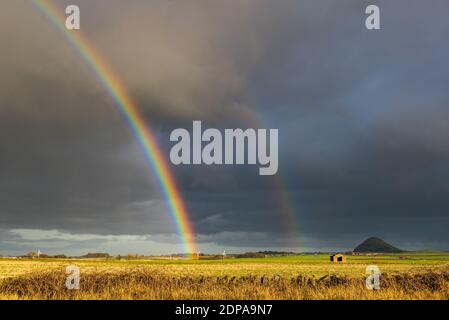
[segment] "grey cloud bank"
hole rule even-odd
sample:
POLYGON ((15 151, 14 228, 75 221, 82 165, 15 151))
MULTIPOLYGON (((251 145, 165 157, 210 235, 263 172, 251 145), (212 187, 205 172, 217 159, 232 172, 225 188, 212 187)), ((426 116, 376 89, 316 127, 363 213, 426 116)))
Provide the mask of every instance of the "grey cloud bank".
MULTIPOLYGON (((190 212, 201 246, 211 251, 229 248, 238 251, 257 248, 330 249, 350 249, 366 237, 376 235, 406 249, 428 248, 449 250, 449 170, 447 164, 449 160, 449 26, 447 1, 376 1, 382 10, 381 31, 367 31, 364 27, 366 1, 173 1, 98 1, 61 1, 60 6, 74 2, 81 7, 83 31, 124 82, 154 130, 168 159, 171 146, 169 136, 172 129, 191 126, 193 120, 200 119, 217 128, 254 128, 246 115, 255 113, 264 127, 279 128, 279 172, 285 188, 279 192, 290 199, 291 214, 298 225, 296 236, 286 230, 276 197, 274 177, 260 177, 254 167, 172 167, 190 212), (295 236, 300 237, 301 248, 291 246, 295 236)), ((4 1, 0 6, 0 178, 0 253, 19 253, 40 247, 43 251, 80 253, 98 248, 117 253, 160 253, 179 250, 178 238, 157 185, 131 132, 94 76, 64 39, 25 1, 4 1)))

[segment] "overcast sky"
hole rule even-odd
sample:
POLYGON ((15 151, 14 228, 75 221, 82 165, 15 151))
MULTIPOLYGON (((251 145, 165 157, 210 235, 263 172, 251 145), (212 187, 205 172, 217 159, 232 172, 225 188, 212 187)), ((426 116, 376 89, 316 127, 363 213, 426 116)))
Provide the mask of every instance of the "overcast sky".
MULTIPOLYGON (((250 250, 349 250, 370 236, 377 236, 403 249, 449 249, 449 2, 445 0, 408 0, 394 1, 328 0, 164 1, 72 0, 57 2, 62 13, 67 4, 78 4, 81 10, 81 30, 123 82, 155 132, 168 160, 170 147, 169 134, 175 127, 191 128, 193 120, 202 120, 204 126, 221 128, 254 127, 257 118, 260 127, 279 129, 279 171, 277 177, 258 176, 258 166, 171 166, 187 205, 201 252, 240 252, 250 250), (365 27, 365 7, 377 3, 381 9, 381 31, 368 31, 365 27)), ((157 254, 183 251, 162 195, 131 130, 85 62, 28 0, 13 0, 0 3, 0 254, 19 254, 38 249, 50 253, 80 254, 94 252, 157 254)))

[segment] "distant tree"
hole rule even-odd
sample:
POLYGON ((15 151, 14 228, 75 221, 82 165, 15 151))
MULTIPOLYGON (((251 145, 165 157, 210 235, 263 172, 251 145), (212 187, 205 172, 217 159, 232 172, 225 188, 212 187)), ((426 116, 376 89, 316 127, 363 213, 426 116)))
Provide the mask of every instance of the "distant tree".
POLYGON ((237 258, 265 258, 265 254, 258 252, 245 252, 247 253, 240 254, 235 257, 237 258))
POLYGON ((260 251, 257 253, 262 253, 262 254, 270 256, 270 255, 279 256, 294 255, 297 253, 285 251, 260 251))
POLYGON ((84 258, 108 258, 111 256, 107 253, 89 253, 83 256, 81 257, 84 258))
POLYGON ((38 256, 37 252, 31 251, 27 253, 26 256, 30 258, 36 258, 38 256))
POLYGON ((127 256, 128 261, 129 260, 138 259, 139 257, 139 255, 137 254, 133 254, 129 253, 127 256))

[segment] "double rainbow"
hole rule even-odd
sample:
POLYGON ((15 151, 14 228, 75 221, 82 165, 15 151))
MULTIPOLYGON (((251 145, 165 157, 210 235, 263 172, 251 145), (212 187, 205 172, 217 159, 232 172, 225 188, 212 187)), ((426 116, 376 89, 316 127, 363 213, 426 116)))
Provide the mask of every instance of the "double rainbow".
POLYGON ((33 0, 34 4, 44 15, 65 37, 72 46, 80 55, 92 71, 111 97, 120 113, 124 116, 138 142, 144 151, 145 157, 161 188, 163 195, 167 202, 169 211, 176 226, 177 231, 182 239, 184 250, 188 253, 193 253, 197 252, 193 229, 190 222, 188 213, 184 202, 177 187, 175 180, 170 171, 166 161, 151 130, 140 114, 136 105, 119 79, 96 51, 86 38, 78 31, 70 31, 66 29, 65 24, 66 18, 54 4, 47 0, 33 0))

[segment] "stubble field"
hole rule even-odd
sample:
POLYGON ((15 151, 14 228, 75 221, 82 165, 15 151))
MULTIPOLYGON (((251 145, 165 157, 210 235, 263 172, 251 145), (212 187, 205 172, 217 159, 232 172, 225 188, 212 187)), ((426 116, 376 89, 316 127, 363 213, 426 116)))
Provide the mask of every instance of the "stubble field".
POLYGON ((252 259, 196 260, 131 260, 101 259, 95 260, 79 259, 0 259, 0 299, 449 299, 449 253, 410 253, 386 256, 349 256, 346 264, 330 264, 328 255, 306 255, 252 259), (381 271, 380 291, 367 290, 365 284, 367 265, 376 265, 381 271), (80 290, 68 290, 65 284, 67 276, 66 266, 77 266, 80 271, 80 290))

